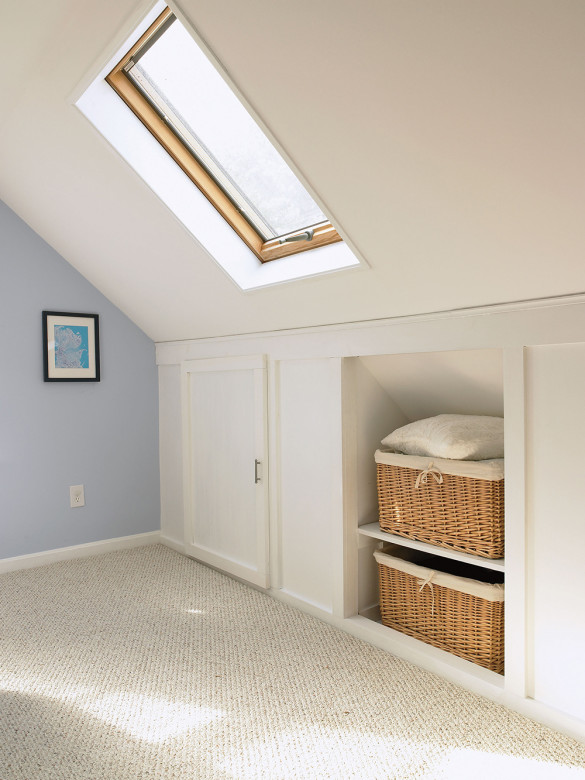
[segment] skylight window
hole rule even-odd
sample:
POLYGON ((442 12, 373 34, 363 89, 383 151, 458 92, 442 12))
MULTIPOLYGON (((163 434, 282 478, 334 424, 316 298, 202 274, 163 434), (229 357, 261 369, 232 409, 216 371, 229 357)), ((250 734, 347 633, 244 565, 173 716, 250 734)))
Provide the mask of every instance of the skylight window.
POLYGON ((106 78, 110 84, 262 262, 279 258, 339 241, 340 237, 296 176, 186 30, 167 8, 106 78))

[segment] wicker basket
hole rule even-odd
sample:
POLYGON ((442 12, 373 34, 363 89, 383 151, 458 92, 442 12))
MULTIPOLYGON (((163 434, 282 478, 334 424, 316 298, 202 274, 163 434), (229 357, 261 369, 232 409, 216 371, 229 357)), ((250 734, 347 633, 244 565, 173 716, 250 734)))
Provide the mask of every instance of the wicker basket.
POLYGON ((404 560, 402 554, 413 551, 391 549, 391 554, 378 551, 374 552, 378 565, 382 624, 500 674, 504 672, 504 584, 478 581, 475 577, 502 579, 498 573, 428 556, 423 565, 404 560), (472 573, 472 578, 441 572, 438 568, 449 568, 450 563, 453 571, 460 570, 467 574, 472 573))
POLYGON ((488 558, 499 558, 504 556, 504 479, 494 480, 473 478, 442 473, 440 482, 433 478, 417 482, 422 470, 377 462, 377 479, 380 527, 383 531, 457 551, 464 552, 488 558))

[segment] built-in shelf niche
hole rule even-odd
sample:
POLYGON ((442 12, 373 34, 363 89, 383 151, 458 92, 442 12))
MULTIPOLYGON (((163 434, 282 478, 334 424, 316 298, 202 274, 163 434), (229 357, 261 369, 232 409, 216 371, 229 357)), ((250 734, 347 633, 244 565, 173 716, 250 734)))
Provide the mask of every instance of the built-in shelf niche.
POLYGON ((377 517, 378 508, 374 454, 382 438, 396 428, 409 422, 443 413, 449 413, 503 416, 504 412, 502 351, 495 349, 365 356, 354 359, 357 418, 358 550, 358 610, 361 615, 375 616, 378 599, 377 568, 372 553, 381 541, 389 541, 498 571, 504 571, 504 559, 491 561, 383 533, 379 528, 377 517))

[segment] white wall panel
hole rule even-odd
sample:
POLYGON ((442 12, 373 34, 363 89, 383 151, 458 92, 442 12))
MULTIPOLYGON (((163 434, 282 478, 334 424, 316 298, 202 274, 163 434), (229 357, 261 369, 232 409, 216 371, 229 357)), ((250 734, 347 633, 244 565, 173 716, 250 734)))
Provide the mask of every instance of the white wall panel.
POLYGON ((337 557, 342 536, 341 393, 340 361, 335 359, 282 361, 279 365, 279 394, 280 570, 281 587, 284 591, 328 611, 332 610, 341 561, 337 557))
POLYGON ((527 497, 529 540, 528 554, 532 553, 532 564, 529 568, 529 589, 532 593, 532 652, 534 665, 533 694, 536 699, 581 719, 585 718, 585 676, 583 672, 583 656, 585 649, 585 616, 582 578, 585 544, 585 501, 582 470, 585 435, 585 416, 582 408, 585 395, 585 344, 532 347, 527 352, 527 497))

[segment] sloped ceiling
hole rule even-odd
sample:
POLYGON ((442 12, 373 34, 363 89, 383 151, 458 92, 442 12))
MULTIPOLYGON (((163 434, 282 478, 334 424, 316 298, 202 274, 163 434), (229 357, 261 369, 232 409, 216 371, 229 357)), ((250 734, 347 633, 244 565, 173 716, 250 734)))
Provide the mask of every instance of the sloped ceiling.
POLYGON ((503 375, 502 354, 497 350, 485 350, 479 350, 374 356, 362 357, 361 362, 409 420, 413 421, 440 414, 462 414, 504 416, 503 399, 503 375))
POLYGON ((172 340, 361 320, 581 292, 585 290, 584 155, 585 4, 580 0, 430 0, 409 3, 396 0, 249 0, 183 0, 180 8, 228 71, 236 85, 369 267, 246 293, 241 292, 72 105, 75 99, 151 5, 125 0, 32 0, 4 5, 1 28, 0 198, 156 341, 172 340))

